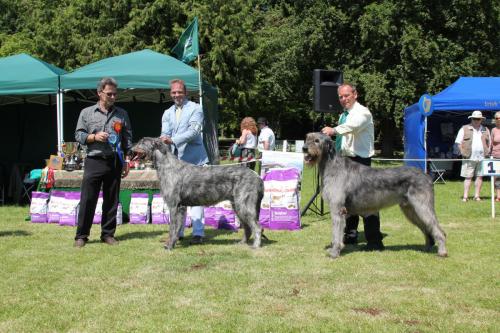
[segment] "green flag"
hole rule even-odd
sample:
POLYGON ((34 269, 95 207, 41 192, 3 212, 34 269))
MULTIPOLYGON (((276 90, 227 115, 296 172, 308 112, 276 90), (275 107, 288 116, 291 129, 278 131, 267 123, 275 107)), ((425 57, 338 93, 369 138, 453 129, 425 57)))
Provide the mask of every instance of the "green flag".
POLYGON ((193 21, 182 34, 178 42, 172 50, 177 57, 177 58, 185 63, 189 63, 197 57, 199 53, 198 32, 198 21, 196 16, 193 21))

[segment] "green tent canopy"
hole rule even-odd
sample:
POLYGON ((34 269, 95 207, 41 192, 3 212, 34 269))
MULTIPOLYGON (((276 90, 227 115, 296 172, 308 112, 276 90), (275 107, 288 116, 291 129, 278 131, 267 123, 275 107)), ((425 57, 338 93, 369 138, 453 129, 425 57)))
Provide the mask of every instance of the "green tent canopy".
POLYGON ((190 91, 197 91, 199 86, 198 81, 198 71, 195 69, 172 57, 147 49, 134 52, 118 56, 107 58, 82 67, 61 77, 61 88, 65 90, 72 89, 95 89, 99 80, 105 76, 114 77, 118 82, 119 88, 124 89, 130 88, 139 89, 169 89, 169 81, 176 78, 183 79, 186 83, 186 88, 190 91))
POLYGON ((59 87, 59 76, 67 72, 62 69, 35 58, 22 52, 21 54, 0 58, 0 95, 24 95, 57 94, 59 87))
POLYGON ((60 152, 63 137, 62 126, 63 122, 62 113, 62 94, 59 90, 59 80, 60 76, 68 72, 62 69, 24 53, 21 54, 0 58, 0 105, 33 103, 40 104, 47 104, 50 108, 54 102, 56 103, 58 146, 60 152), (50 95, 58 95, 55 99, 50 95))
MULTIPOLYGON (((170 89, 169 81, 173 79, 182 79, 185 83, 190 96, 199 94, 199 81, 198 70, 174 58, 151 50, 146 49, 118 56, 107 58, 82 67, 70 73, 61 76, 61 89, 66 92, 70 90, 83 89, 91 89, 94 96, 99 80, 104 77, 112 77, 117 79, 119 89, 125 89, 119 96, 117 102, 124 102, 132 99, 134 101, 139 100, 160 101, 169 97, 164 91, 170 89)), ((217 124, 218 120, 217 105, 217 90, 203 81, 203 108, 205 117, 204 126, 204 140, 211 163, 218 164, 217 124)))

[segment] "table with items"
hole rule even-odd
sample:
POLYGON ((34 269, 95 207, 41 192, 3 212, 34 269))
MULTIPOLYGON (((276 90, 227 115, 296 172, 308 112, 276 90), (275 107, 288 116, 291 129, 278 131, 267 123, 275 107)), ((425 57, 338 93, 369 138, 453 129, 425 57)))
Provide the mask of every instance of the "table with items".
MULTIPOLYGON (((130 202, 132 193, 149 193, 149 199, 151 202, 153 194, 159 193, 159 182, 156 170, 154 169, 148 169, 140 170, 132 169, 127 176, 121 180, 120 193, 120 201, 123 211, 125 220, 128 220, 130 202)), ((54 190, 76 190, 80 189, 83 177, 83 170, 66 171, 64 170, 54 170, 54 190)))

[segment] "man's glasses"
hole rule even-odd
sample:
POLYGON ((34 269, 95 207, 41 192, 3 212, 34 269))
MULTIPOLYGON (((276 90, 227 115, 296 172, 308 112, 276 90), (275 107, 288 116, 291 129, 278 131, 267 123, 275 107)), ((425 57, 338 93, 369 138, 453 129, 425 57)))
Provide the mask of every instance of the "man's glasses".
POLYGON ((495 120, 500 120, 500 118, 495 118, 495 120))
POLYGON ((117 95, 117 93, 109 92, 102 92, 104 93, 109 97, 116 97, 117 95))

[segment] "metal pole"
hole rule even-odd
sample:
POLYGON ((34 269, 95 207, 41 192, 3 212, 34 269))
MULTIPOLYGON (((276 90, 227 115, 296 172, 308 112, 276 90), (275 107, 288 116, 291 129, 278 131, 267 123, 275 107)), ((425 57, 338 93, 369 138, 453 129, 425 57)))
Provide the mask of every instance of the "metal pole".
MULTIPOLYGON (((490 179, 491 197, 491 214, 492 218, 495 218, 495 195, 494 176, 491 176, 490 179)), ((490 160, 493 160, 493 158, 494 157, 490 156, 490 160)))
POLYGON ((425 117, 424 122, 424 150, 425 154, 424 159, 424 171, 427 175, 427 117, 425 117))
POLYGON ((202 88, 201 71, 201 66, 200 57, 199 53, 197 57, 198 69, 198 74, 199 92, 199 103, 202 107, 203 110, 203 93, 202 88))
POLYGON ((57 151, 59 155, 62 151, 62 141, 63 139, 61 130, 62 126, 61 109, 60 111, 61 106, 60 100, 61 98, 59 89, 56 96, 56 106, 57 126, 57 151))

